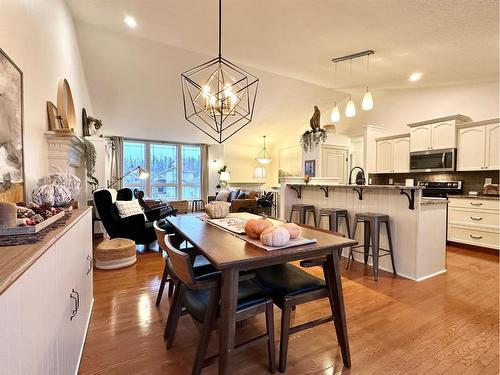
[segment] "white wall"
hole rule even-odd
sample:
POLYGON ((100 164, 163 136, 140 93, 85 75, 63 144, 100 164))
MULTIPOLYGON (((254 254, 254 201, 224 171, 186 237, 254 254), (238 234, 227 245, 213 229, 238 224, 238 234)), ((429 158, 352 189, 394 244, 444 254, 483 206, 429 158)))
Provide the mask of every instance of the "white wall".
POLYGON ((67 78, 72 90, 78 122, 78 133, 81 134, 81 108, 85 107, 91 110, 91 105, 86 85, 72 19, 64 0, 2 0, 0 6, 0 47, 19 67, 23 72, 24 86, 24 159, 27 193, 27 198, 30 199, 33 186, 37 179, 48 172, 47 148, 44 133, 48 128, 46 101, 51 101, 56 105, 57 86, 60 79, 67 78))

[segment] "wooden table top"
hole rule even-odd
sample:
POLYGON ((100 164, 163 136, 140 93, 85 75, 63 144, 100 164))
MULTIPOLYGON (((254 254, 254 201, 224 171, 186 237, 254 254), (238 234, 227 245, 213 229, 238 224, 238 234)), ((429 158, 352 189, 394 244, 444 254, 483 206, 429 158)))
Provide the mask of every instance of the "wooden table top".
POLYGON ((191 243, 199 249, 216 268, 220 270, 233 267, 248 268, 255 268, 300 259, 312 258, 324 255, 334 249, 356 245, 356 241, 312 228, 301 228, 301 235, 308 239, 317 238, 317 243, 276 250, 267 251, 199 219, 197 215, 181 215, 174 217, 168 217, 167 220, 191 243))
POLYGON ((79 209, 73 210, 65 226, 55 228, 45 235, 44 239, 34 244, 10 246, 0 246, 0 295, 4 292, 33 264, 62 236, 92 208, 90 207, 85 207, 79 209))

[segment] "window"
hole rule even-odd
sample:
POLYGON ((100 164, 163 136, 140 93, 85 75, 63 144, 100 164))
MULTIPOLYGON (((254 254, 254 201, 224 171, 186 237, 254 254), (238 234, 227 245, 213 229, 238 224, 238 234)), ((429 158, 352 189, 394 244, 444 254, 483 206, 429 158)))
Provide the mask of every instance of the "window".
POLYGON ((125 174, 139 166, 145 169, 149 174, 148 178, 140 180, 135 172, 124 178, 124 187, 143 190, 147 196, 168 201, 179 199, 187 200, 200 199, 201 195, 201 150, 199 145, 186 145, 125 140, 123 149, 123 173, 125 174))

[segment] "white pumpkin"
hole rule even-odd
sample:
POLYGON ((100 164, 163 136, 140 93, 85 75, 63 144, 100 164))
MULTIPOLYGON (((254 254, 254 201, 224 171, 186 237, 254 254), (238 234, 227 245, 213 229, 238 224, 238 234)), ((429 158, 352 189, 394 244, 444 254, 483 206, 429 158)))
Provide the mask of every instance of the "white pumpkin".
POLYGON ((276 227, 273 226, 264 230, 260 235, 260 239, 263 244, 267 246, 278 247, 286 245, 290 239, 290 234, 288 230, 282 226, 276 227))
POLYGON ((282 227, 286 228, 289 232, 290 236, 290 239, 294 239, 299 237, 300 233, 300 228, 297 224, 293 223, 287 223, 282 225, 282 227))
POLYGON ((205 211, 210 218, 215 219, 222 218, 226 217, 229 213, 229 206, 227 202, 217 201, 213 201, 215 202, 209 203, 205 206, 205 211))

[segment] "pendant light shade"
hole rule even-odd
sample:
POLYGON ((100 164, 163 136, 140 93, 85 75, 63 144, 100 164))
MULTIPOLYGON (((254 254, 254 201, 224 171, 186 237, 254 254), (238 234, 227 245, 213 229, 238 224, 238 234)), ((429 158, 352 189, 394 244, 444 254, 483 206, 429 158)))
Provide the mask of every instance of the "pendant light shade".
POLYGON ((221 0, 219 0, 219 52, 217 57, 187 71, 181 74, 181 78, 185 119, 218 143, 222 143, 240 130, 252 120, 259 79, 222 57, 222 17, 221 0))
POLYGON ((336 101, 332 110, 331 117, 331 122, 335 123, 340 121, 340 112, 338 107, 336 103, 336 101))
POLYGON ((257 156, 256 159, 259 163, 264 164, 269 164, 272 160, 271 156, 269 153, 266 148, 266 144, 265 139, 266 141, 266 136, 263 136, 264 140, 264 143, 263 148, 257 156))
POLYGON ((372 94, 368 91, 368 87, 367 90, 364 95, 363 97, 362 104, 362 110, 364 111, 368 111, 373 109, 373 101, 372 94))
POLYGON ((350 97, 346 107, 345 114, 346 117, 354 117, 356 114, 356 110, 354 102, 353 102, 351 97, 350 97))

